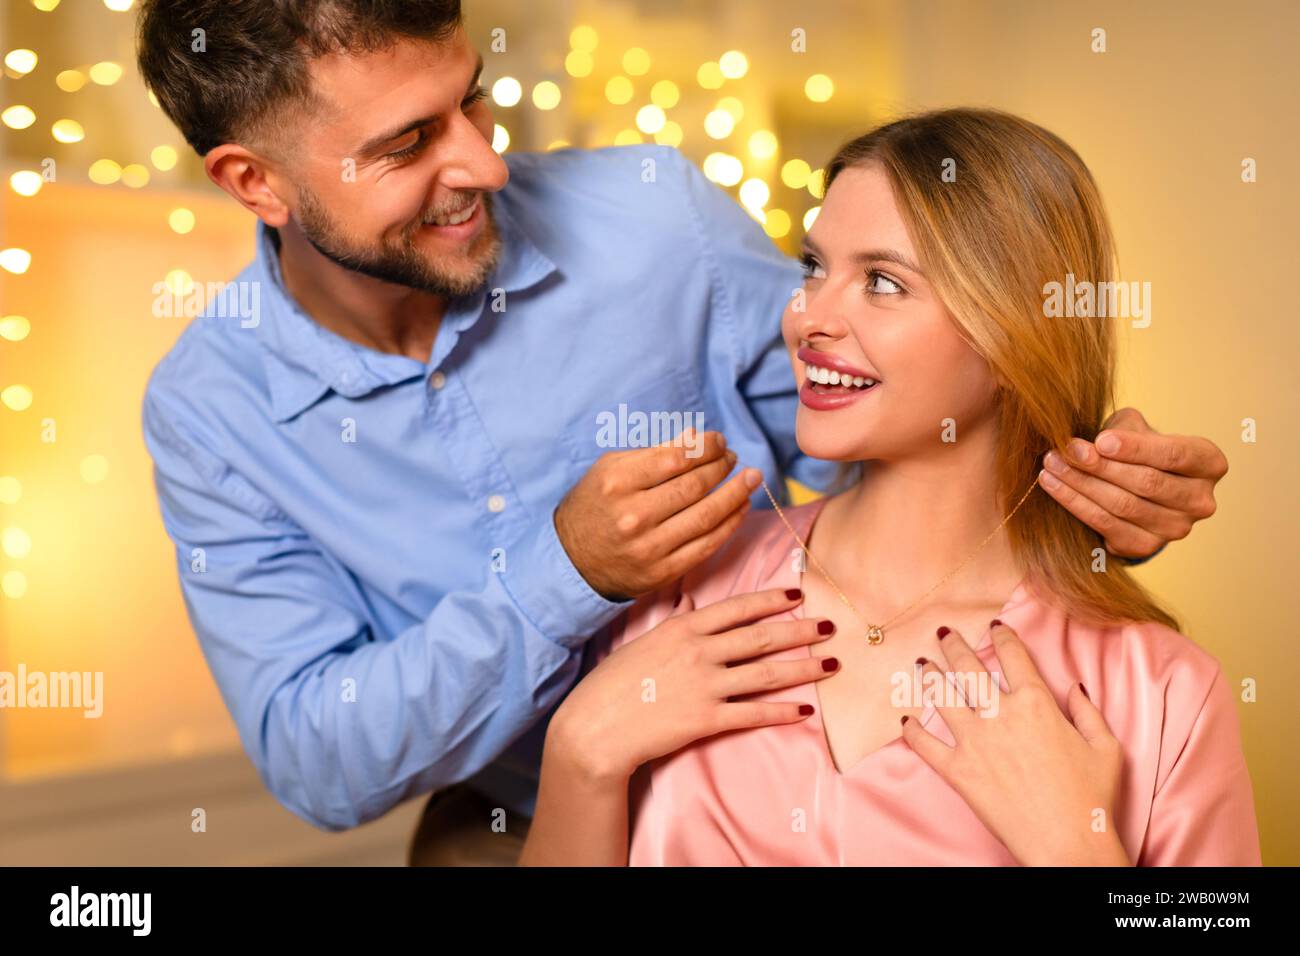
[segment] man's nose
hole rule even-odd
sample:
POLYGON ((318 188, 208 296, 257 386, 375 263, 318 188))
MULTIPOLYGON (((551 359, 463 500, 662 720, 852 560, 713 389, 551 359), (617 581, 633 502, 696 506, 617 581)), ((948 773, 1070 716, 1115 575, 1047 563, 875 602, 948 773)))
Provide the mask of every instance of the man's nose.
POLYGON ((503 187, 508 179, 508 169, 504 161, 470 119, 462 114, 448 131, 448 159, 439 178, 442 184, 451 189, 495 192, 503 187))

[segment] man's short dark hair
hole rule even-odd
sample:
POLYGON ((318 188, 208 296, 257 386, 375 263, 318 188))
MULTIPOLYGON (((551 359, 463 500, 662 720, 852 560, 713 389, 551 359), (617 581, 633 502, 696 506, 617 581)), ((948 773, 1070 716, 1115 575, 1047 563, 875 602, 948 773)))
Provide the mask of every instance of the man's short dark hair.
POLYGON ((223 143, 254 139, 272 115, 287 105, 311 105, 307 65, 312 58, 333 53, 365 53, 387 49, 403 37, 444 43, 462 23, 460 0, 144 0, 139 17, 137 57, 141 75, 167 115, 201 156, 223 143))

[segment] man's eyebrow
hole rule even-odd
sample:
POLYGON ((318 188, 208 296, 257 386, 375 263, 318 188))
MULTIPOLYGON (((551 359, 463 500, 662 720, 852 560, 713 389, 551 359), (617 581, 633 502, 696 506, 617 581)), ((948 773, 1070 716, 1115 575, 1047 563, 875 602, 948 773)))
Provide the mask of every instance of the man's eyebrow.
MULTIPOLYGON (((401 126, 371 137, 356 151, 359 156, 366 156, 378 151, 384 145, 432 122, 439 118, 440 113, 435 113, 406 122, 401 126)), ((483 59, 480 53, 477 59, 475 71, 466 89, 463 99, 468 97, 477 87, 484 65, 483 59)))
MULTIPOLYGON (((849 257, 850 261, 860 265, 882 261, 895 263, 919 275, 925 275, 919 265, 902 253, 893 249, 882 248, 859 251, 854 253, 849 257)), ((821 258, 821 252, 811 238, 805 237, 801 244, 801 253, 808 254, 821 258)))

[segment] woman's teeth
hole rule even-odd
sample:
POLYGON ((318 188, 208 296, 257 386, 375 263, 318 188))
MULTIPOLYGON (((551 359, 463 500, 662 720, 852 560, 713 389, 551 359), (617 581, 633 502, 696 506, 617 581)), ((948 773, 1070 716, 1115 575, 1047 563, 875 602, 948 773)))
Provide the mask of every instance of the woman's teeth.
POLYGON ((478 204, 478 200, 476 198, 475 201, 461 211, 447 215, 433 217, 431 221, 433 225, 442 226, 453 226, 462 223, 471 218, 478 204))
POLYGON ((806 375, 809 380, 824 385, 837 385, 862 389, 869 388, 877 384, 876 380, 859 376, 850 376, 822 367, 811 365, 806 365, 806 375))

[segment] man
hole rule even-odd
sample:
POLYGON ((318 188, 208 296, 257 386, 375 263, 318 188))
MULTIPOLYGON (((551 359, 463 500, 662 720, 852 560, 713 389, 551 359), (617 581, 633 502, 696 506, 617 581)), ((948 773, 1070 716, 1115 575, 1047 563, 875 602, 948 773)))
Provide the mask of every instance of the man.
MULTIPOLYGON (((833 466, 801 457, 793 439, 796 400, 778 318, 801 277, 744 212, 674 151, 657 147, 499 157, 491 148, 493 124, 480 83, 482 63, 464 34, 458 0, 147 0, 141 11, 139 62, 144 79, 200 156, 211 179, 259 218, 257 254, 225 299, 189 326, 149 380, 143 414, 165 525, 175 543, 187 610, 244 745, 269 789, 293 813, 323 829, 351 828, 418 794, 436 790, 412 852, 414 862, 512 861, 531 814, 545 720, 578 675, 584 642, 639 595, 671 581, 718 549, 738 524, 763 474, 825 488, 833 466), (605 452, 647 443, 646 421, 696 425, 674 444, 605 452)), ((1157 436, 1134 413, 1110 431, 1120 450, 1080 464, 1054 493, 1123 556, 1147 556, 1211 509, 1221 455, 1204 440, 1157 436)))

